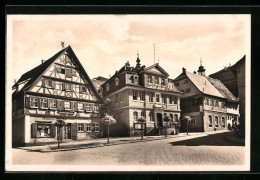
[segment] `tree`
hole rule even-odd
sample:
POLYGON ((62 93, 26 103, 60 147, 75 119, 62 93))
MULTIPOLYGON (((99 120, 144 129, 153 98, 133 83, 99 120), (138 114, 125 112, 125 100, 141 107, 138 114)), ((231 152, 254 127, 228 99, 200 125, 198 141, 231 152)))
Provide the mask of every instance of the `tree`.
POLYGON ((165 113, 164 114, 164 121, 166 122, 165 131, 165 137, 167 137, 167 133, 168 123, 170 121, 170 117, 165 113))
POLYGON ((145 117, 141 116, 142 117, 138 118, 138 121, 137 119, 138 123, 141 123, 141 138, 143 141, 143 133, 144 135, 143 129, 143 125, 146 121, 145 117))
POLYGON ((113 111, 113 109, 111 101, 109 98, 106 98, 103 102, 100 108, 99 108, 101 115, 102 119, 102 123, 106 125, 107 125, 107 129, 108 135, 107 143, 109 143, 109 126, 112 124, 116 123, 116 120, 111 115, 113 111))
POLYGON ((184 118, 183 119, 185 123, 186 121, 187 129, 186 127, 187 133, 188 136, 188 128, 189 122, 191 119, 191 117, 189 116, 184 116, 184 118))
POLYGON ((65 126, 65 122, 62 120, 58 120, 55 122, 55 126, 57 126, 57 130, 58 130, 57 134, 58 148, 59 149, 60 148, 60 144, 62 140, 62 136, 61 131, 62 127, 65 126))
POLYGON ((112 117, 114 116, 111 116, 107 114, 106 114, 104 118, 102 118, 102 123, 107 125, 107 129, 108 137, 107 136, 108 140, 107 138, 107 143, 109 143, 109 128, 110 124, 112 124, 116 123, 116 120, 112 117))

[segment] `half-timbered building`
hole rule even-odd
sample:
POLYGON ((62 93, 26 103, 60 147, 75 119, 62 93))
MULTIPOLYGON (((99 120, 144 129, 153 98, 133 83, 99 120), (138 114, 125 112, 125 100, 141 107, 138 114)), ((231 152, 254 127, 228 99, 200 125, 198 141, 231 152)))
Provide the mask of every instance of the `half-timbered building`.
POLYGON ((100 125, 99 108, 101 100, 91 80, 70 46, 64 48, 49 59, 43 62, 38 66, 22 75, 20 79, 13 85, 12 104, 13 102, 12 115, 12 126, 13 144, 22 144, 31 143, 35 137, 39 141, 44 138, 55 138, 57 135, 57 128, 54 123, 58 120, 63 120, 65 124, 61 131, 63 138, 70 139, 74 139, 91 138, 99 136, 100 132, 100 125))

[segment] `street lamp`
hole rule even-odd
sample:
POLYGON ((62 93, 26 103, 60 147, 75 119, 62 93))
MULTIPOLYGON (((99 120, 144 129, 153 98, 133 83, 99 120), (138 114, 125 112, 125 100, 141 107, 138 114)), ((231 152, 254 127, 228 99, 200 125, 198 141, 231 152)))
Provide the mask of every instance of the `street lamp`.
POLYGON ((190 120, 191 120, 190 116, 185 116, 184 118, 184 122, 186 119, 187 126, 186 128, 187 132, 187 136, 188 134, 188 125, 190 120))
POLYGON ((57 126, 58 133, 57 134, 58 148, 59 149, 60 148, 60 144, 62 139, 61 129, 65 124, 66 123, 62 120, 58 120, 55 122, 55 126, 57 126))

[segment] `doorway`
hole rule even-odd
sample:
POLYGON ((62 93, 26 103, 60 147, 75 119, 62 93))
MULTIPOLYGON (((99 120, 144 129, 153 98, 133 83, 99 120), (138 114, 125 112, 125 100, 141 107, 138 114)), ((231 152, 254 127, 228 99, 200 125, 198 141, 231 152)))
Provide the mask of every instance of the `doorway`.
POLYGON ((71 124, 69 123, 65 126, 64 127, 64 139, 71 139, 71 124))
POLYGON ((157 113, 157 123, 158 127, 162 127, 163 126, 162 117, 162 113, 157 113))

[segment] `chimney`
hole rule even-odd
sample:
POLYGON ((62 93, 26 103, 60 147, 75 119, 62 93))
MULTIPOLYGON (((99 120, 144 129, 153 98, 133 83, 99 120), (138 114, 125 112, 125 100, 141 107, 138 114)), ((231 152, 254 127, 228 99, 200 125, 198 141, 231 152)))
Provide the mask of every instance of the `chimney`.
POLYGON ((126 69, 126 68, 130 66, 130 64, 128 60, 125 64, 125 71, 126 69))
POLYGON ((41 61, 42 65, 45 61, 43 58, 41 61))
POLYGON ((182 70, 184 72, 187 70, 183 67, 182 70))
POLYGON ((193 74, 196 74, 196 71, 194 71, 193 74))

